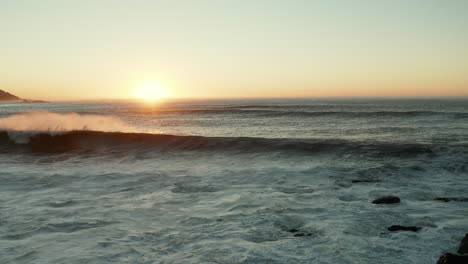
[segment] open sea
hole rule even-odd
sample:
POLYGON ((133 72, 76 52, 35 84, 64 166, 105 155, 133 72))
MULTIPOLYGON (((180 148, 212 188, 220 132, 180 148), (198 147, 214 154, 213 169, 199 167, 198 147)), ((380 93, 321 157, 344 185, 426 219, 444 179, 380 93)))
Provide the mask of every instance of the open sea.
POLYGON ((403 263, 422 264, 435 263, 440 255, 447 252, 455 253, 461 239, 468 231, 468 98, 463 98, 418 99, 319 99, 235 100, 183 100, 151 103, 147 102, 0 103, 0 263, 87 263, 235 263, 398 264, 403 263), (388 195, 399 196, 401 204, 373 204, 373 199, 388 195), (421 226, 419 232, 386 230, 390 225, 421 226), (457 198, 448 202, 437 198, 457 198))

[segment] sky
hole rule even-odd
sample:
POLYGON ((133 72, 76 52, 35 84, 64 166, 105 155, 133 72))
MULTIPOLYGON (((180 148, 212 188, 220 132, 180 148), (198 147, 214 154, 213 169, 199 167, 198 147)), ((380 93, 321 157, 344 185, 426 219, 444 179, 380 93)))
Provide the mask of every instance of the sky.
POLYGON ((163 96, 183 98, 297 97, 400 96, 468 96, 468 0, 340 0, 160 0, 40 0, 0 0, 0 88, 23 98, 51 100, 121 99, 139 96, 163 96))

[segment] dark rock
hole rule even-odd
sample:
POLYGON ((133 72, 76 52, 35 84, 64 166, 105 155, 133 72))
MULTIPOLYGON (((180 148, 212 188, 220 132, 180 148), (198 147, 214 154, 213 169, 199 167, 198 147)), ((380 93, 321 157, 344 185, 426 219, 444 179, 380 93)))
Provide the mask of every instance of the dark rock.
POLYGON ((440 257, 437 263, 438 264, 468 264, 468 256, 464 256, 452 254, 451 253, 447 253, 441 256, 440 257))
POLYGON ((449 202, 453 201, 460 202, 468 202, 468 197, 439 197, 434 199, 436 201, 449 202))
POLYGON ((390 231, 411 231, 416 232, 422 229, 420 228, 422 227, 410 226, 393 225, 387 228, 390 231))
POLYGON ((380 181, 374 180, 352 180, 352 183, 373 183, 378 182, 380 181))
POLYGON ((308 236, 312 236, 312 233, 301 233, 303 232, 294 234, 294 237, 299 237, 308 236))
POLYGON ((435 198, 434 201, 436 201, 449 202, 453 199, 449 198, 445 198, 439 197, 441 198, 435 198))
POLYGON ((372 201, 372 203, 377 204, 389 204, 400 203, 400 198, 399 198, 395 196, 386 196, 379 198, 372 201))
POLYGON ((312 233, 310 233, 300 232, 300 230, 294 228, 286 230, 287 232, 294 233, 294 237, 312 236, 312 233))
POLYGON ((465 235, 460 244, 459 248, 457 252, 460 254, 467 254, 468 252, 468 234, 465 234, 465 235))

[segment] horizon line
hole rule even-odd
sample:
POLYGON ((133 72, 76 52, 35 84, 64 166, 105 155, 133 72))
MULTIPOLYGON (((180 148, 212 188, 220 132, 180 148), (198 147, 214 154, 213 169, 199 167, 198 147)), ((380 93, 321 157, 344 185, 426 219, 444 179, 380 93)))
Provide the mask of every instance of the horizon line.
MULTIPOLYGON (((168 101, 187 100, 268 100, 283 99, 287 100, 314 99, 468 99, 468 95, 449 95, 445 96, 437 95, 416 95, 412 96, 318 96, 296 97, 292 96, 282 97, 172 97, 156 99, 149 101, 160 102, 168 101)), ((89 102, 112 101, 148 101, 148 100, 136 98, 97 98, 95 99, 46 99, 43 101, 52 102, 89 102)), ((22 102, 23 99, 19 101, 4 101, 7 102, 22 102)))

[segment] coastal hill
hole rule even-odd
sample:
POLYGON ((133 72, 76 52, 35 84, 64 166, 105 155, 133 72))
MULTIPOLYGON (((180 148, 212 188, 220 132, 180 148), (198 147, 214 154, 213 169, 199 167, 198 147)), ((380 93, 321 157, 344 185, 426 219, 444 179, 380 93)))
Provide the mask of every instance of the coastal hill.
POLYGON ((0 101, 21 101, 22 99, 14 95, 2 90, 0 90, 0 101))
POLYGON ((29 99, 23 99, 7 92, 0 89, 0 102, 9 101, 19 101, 23 103, 49 103, 46 101, 29 99))

